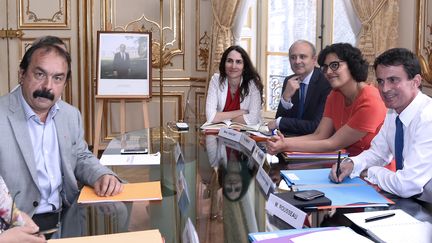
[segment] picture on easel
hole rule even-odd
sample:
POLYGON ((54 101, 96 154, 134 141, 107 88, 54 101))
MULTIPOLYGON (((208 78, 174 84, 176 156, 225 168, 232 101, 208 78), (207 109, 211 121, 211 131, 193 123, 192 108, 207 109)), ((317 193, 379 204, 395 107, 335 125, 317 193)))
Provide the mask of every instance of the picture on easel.
POLYGON ((97 95, 102 96, 146 96, 151 97, 151 32, 124 32, 98 31, 97 62, 97 95))

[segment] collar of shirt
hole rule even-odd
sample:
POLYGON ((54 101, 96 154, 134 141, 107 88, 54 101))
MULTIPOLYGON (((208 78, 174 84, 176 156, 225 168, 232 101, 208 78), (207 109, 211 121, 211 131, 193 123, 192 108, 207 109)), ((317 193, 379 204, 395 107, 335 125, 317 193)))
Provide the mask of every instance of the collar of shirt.
POLYGON ((311 78, 314 71, 313 69, 312 72, 311 72, 300 82, 303 83, 307 86, 309 85, 310 81, 311 78))
MULTIPOLYGON (((28 104, 26 101, 23 96, 21 86, 20 89, 20 93, 19 91, 21 103, 23 107, 25 115, 26 120, 33 119, 37 122, 40 123, 41 123, 40 119, 39 118, 33 110, 28 104)), ((59 109, 60 109, 57 103, 57 101, 50 109, 47 119, 47 121, 53 119, 59 109)))
MULTIPOLYGON (((227 90, 225 91, 228 92, 228 85, 229 85, 228 81, 228 77, 226 77, 224 81, 223 85, 221 85, 221 90, 225 90, 223 91, 227 90)), ((243 77, 241 77, 241 79, 239 83, 239 87, 240 87, 243 81, 243 77)))
MULTIPOLYGON (((419 106, 422 102, 426 95, 424 95, 420 90, 413 100, 399 115, 399 118, 405 127, 408 127, 410 123, 418 112, 419 112, 420 106, 419 106)), ((398 114, 395 112, 397 111, 392 110, 396 117, 398 114)))

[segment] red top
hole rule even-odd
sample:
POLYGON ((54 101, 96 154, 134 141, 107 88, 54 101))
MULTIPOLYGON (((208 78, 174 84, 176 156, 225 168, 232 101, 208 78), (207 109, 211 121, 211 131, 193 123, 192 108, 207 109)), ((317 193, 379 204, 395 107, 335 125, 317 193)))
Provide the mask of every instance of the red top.
POLYGON ((332 90, 327 99, 323 116, 332 119, 335 131, 339 130, 342 126, 347 125, 354 129, 367 132, 365 136, 350 146, 346 148, 350 155, 350 156, 354 156, 369 148, 371 140, 373 139, 380 129, 385 117, 387 111, 377 89, 373 86, 367 84, 360 92, 360 93, 351 105, 347 106, 345 104, 345 99, 342 93, 337 90, 332 90))
POLYGON ((229 85, 228 86, 228 90, 227 94, 225 108, 224 106, 223 112, 231 111, 240 110, 240 89, 238 88, 234 96, 234 98, 232 98, 229 85))

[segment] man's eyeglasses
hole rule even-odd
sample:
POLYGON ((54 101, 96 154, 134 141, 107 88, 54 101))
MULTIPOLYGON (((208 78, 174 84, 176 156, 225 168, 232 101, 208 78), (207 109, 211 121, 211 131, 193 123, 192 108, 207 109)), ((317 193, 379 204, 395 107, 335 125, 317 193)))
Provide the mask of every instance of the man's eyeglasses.
POLYGON ((323 73, 326 73, 328 70, 329 67, 332 71, 337 71, 339 69, 340 65, 341 62, 345 62, 346 61, 332 61, 334 62, 330 62, 327 66, 327 64, 323 64, 320 68, 323 73))

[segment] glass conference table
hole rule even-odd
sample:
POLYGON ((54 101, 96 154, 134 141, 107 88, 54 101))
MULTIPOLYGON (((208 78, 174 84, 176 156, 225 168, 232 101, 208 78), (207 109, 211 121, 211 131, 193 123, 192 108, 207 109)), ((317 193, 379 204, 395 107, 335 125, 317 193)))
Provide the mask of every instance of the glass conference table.
MULTIPOLYGON (((111 167, 121 178, 129 182, 161 181, 162 201, 153 201, 82 204, 74 204, 70 209, 65 210, 60 233, 62 238, 154 229, 159 229, 166 242, 182 242, 182 234, 189 218, 195 227, 201 242, 248 242, 248 233, 292 228, 278 218, 265 213, 266 197, 255 178, 258 165, 247 150, 237 144, 213 135, 204 134, 196 127, 191 127, 185 132, 179 132, 167 125, 163 131, 163 140, 160 139, 160 128, 154 128, 131 132, 113 139, 103 154, 119 154, 122 147, 129 142, 148 147, 150 154, 160 151, 160 141, 164 142, 160 165, 124 165, 111 167), (181 175, 185 178, 188 197, 178 195, 176 183, 181 175), (177 143, 181 148, 183 160, 177 165, 176 152, 177 143)), ((412 199, 401 199, 390 195, 386 195, 397 203, 388 209, 400 208, 420 220, 432 222, 432 204, 422 202, 412 199)), ((297 169, 330 167, 335 161, 319 162, 281 162, 272 164, 264 163, 264 168, 277 185, 280 181, 279 170, 284 169, 297 169)), ((311 220, 318 226, 350 225, 349 221, 342 214, 356 209, 338 209, 330 219, 326 220, 327 211, 311 220)), ((264 148, 263 144, 257 143, 260 147, 264 148)))

